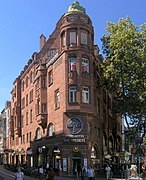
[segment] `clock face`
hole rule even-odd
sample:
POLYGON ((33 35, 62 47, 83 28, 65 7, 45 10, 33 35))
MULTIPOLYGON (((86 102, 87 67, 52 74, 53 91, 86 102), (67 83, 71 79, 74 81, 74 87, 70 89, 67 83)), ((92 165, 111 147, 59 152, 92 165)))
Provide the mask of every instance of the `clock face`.
POLYGON ((79 118, 75 117, 72 117, 72 118, 68 120, 67 127, 70 131, 70 133, 74 135, 80 133, 81 129, 82 131, 83 126, 82 122, 79 118))

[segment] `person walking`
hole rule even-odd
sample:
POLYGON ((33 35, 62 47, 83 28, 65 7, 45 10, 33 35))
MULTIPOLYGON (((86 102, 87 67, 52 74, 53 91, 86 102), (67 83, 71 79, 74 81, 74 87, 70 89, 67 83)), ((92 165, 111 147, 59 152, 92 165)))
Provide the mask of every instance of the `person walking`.
POLYGON ((43 178, 44 171, 43 166, 40 166, 39 169, 39 179, 42 180, 43 178))
POLYGON ((89 167, 87 171, 87 175, 89 180, 94 180, 95 178, 95 173, 93 168, 91 167, 93 166, 89 166, 89 167))
POLYGON ((55 180, 55 173, 51 167, 49 173, 48 171, 48 175, 46 179, 47 180, 55 180))
POLYGON ((107 165, 105 169, 106 173, 106 179, 108 180, 110 177, 111 173, 111 169, 109 165, 107 165))
POLYGON ((15 174, 15 180, 24 180, 24 174, 25 173, 21 172, 20 166, 17 170, 17 172, 15 174))
POLYGON ((143 180, 146 180, 146 166, 145 169, 144 169, 142 174, 143 180))

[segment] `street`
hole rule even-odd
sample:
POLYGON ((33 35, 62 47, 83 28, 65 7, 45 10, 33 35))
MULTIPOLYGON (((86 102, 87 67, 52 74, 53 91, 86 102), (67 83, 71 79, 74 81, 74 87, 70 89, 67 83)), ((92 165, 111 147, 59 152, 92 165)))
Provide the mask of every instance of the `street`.
MULTIPOLYGON (((14 176, 15 172, 9 171, 5 169, 1 166, 0 169, 0 180, 14 180, 14 176)), ((80 176, 79 178, 74 177, 70 177, 56 176, 56 179, 54 180, 80 180, 80 176)), ((34 178, 29 176, 25 176, 25 180, 32 180, 39 179, 39 176, 38 178, 34 178)), ((106 178, 104 177, 96 177, 95 180, 106 180, 106 178)), ((126 178, 120 179, 122 178, 112 178, 109 180, 123 180, 126 178)), ((143 180, 140 178, 131 178, 128 180, 143 180)), ((88 180, 87 176, 86 178, 85 176, 84 180, 88 180)), ((44 178, 43 180, 45 180, 44 178)))

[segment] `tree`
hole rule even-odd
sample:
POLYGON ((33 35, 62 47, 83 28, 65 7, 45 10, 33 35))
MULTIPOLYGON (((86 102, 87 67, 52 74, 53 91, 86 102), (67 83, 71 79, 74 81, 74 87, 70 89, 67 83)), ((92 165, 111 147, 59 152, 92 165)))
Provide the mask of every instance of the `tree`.
POLYGON ((146 24, 141 25, 139 28, 133 23, 129 17, 125 19, 123 18, 119 19, 118 23, 108 22, 106 29, 109 32, 103 36, 101 40, 103 44, 103 51, 106 60, 104 60, 101 66, 103 72, 104 80, 104 85, 109 91, 113 93, 115 97, 114 108, 115 112, 121 114, 124 118, 127 124, 128 129, 138 131, 144 127, 144 123, 146 115, 146 24))

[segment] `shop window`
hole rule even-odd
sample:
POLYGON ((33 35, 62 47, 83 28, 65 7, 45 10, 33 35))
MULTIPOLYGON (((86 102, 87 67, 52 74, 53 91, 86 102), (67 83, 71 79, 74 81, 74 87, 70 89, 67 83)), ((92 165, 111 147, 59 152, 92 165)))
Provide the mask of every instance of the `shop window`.
POLYGON ((76 44, 76 31, 73 31, 69 33, 69 44, 76 44))
POLYGON ((58 89, 56 92, 55 90, 55 109, 58 109, 60 106, 60 93, 58 89))
POLYGON ((82 102, 85 103, 89 103, 89 88, 84 86, 82 89, 82 102))
POLYGON ((50 70, 48 73, 48 84, 49 86, 53 84, 53 70, 50 70))
POLYGON ((81 32, 81 44, 87 45, 87 33, 85 33, 81 32))
POLYGON ((76 64, 77 60, 76 57, 70 57, 69 60, 69 72, 76 71, 76 64))
POLYGON ((85 73, 89 73, 89 60, 85 58, 82 58, 82 72, 85 73))
POLYGON ((36 132, 36 139, 40 139, 41 137, 41 131, 39 127, 36 132))
POLYGON ((77 101, 77 87, 75 86, 70 86, 69 89, 69 102, 72 103, 77 101))

